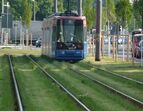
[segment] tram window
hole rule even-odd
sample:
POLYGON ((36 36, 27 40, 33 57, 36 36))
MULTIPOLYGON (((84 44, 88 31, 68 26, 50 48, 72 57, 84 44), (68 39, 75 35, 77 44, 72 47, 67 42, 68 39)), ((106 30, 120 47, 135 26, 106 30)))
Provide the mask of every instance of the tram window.
POLYGON ((63 20, 58 20, 57 25, 57 42, 82 42, 83 40, 83 20, 77 20, 61 19, 63 20))

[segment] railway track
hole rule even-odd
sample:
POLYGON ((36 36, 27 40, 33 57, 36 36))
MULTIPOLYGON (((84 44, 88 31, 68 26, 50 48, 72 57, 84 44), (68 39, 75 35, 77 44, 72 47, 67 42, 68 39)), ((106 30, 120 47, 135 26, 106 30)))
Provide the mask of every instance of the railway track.
MULTIPOLYGON (((68 68, 69 69, 74 72, 78 74, 82 75, 87 78, 96 83, 102 86, 115 93, 116 93, 121 96, 125 98, 139 106, 143 108, 143 101, 137 99, 119 90, 109 85, 108 84, 101 81, 92 77, 88 76, 86 76, 88 75, 82 72, 81 73, 79 69, 73 69, 72 66, 66 63, 65 64, 69 65, 68 68)), ((131 81, 136 83, 140 85, 143 85, 139 83, 131 80, 131 81)), ((110 73, 109 70, 108 73, 110 73)), ((119 77, 121 76, 116 76, 119 77)), ((131 79, 126 79, 129 80, 131 79)), ((125 79, 124 77, 123 79, 125 79)), ((58 65, 57 66, 58 68, 58 65)))
POLYGON ((8 59, 6 55, 2 56, 0 56, 0 111, 17 111, 16 106, 16 99, 14 95, 14 92, 12 84, 12 78, 10 74, 10 69, 8 59))
POLYGON ((82 62, 82 63, 87 65, 91 67, 91 68, 95 68, 102 71, 106 72, 113 75, 114 76, 122 78, 126 80, 129 80, 141 85, 143 85, 143 82, 141 81, 136 80, 129 77, 124 76, 116 73, 114 72, 109 71, 95 66, 96 65, 85 63, 86 62, 82 62))
POLYGON ((11 60, 11 56, 9 54, 8 56, 9 64, 11 73, 12 81, 14 89, 14 90, 16 97, 16 111, 24 111, 23 105, 20 93, 17 81, 16 79, 14 70, 13 65, 11 60))
MULTIPOLYGON (((124 97, 131 101, 139 106, 143 108, 143 101, 138 99, 134 97, 129 95, 129 93, 128 95, 126 91, 126 93, 116 88, 111 85, 108 85, 110 84, 103 81, 105 80, 101 80, 98 78, 97 80, 95 77, 89 76, 90 75, 85 72, 83 72, 79 70, 72 68, 72 66, 69 66, 69 69, 77 73, 77 74, 81 74, 82 75, 85 77, 86 77, 92 81, 99 84, 108 89, 114 92, 115 93, 119 94, 119 95, 124 97)), ((112 76, 114 76, 118 78, 118 77, 126 80, 137 84, 142 88, 142 83, 141 83, 138 81, 127 78, 125 78, 117 74, 114 74, 113 72, 112 76)), ((109 71, 107 71, 103 69, 97 68, 98 69, 105 72, 106 73, 112 73, 109 71)), ((88 63, 87 65, 94 68, 94 66, 90 66, 88 63)), ((102 75, 101 73, 100 75, 102 75)))
POLYGON ((64 91, 72 98, 74 99, 72 100, 76 100, 74 101, 78 103, 76 104, 78 104, 86 111, 92 111, 83 103, 75 96, 67 89, 57 80, 52 76, 42 67, 34 60, 29 56, 26 56, 41 70, 41 71, 45 73, 43 74, 47 74, 45 75, 47 76, 53 81, 64 91))
MULTIPOLYGON (((82 73, 81 75, 81 72, 79 72, 80 69, 79 68, 75 70, 70 68, 73 66, 69 66, 68 67, 67 63, 62 63, 66 66, 67 66, 64 70, 71 70, 71 74, 73 72, 75 72, 71 75, 75 76, 79 75, 80 76, 83 78, 83 77, 88 79, 89 81, 93 81, 92 82, 97 84, 100 85, 100 86, 105 88, 109 91, 113 92, 113 93, 118 95, 124 99, 128 101, 130 101, 135 104, 139 106, 141 107, 139 108, 143 108, 143 102, 139 100, 138 100, 135 98, 126 94, 127 93, 124 93, 108 85, 101 81, 97 80, 94 79, 86 76, 82 73)), ((52 64, 54 69, 54 67, 57 69, 62 69, 63 66, 62 66, 61 62, 54 62, 56 61, 52 62, 51 60, 47 60, 47 61, 51 62, 47 64, 50 66, 52 64)), ((38 64, 41 64, 42 68, 43 66, 44 68, 45 61, 43 64, 42 60, 41 63, 38 64)), ((45 67, 47 70, 51 67, 48 68, 47 66, 47 68, 45 67)), ((38 59, 37 61, 35 57, 35 59, 38 63, 38 59)), ((57 75, 56 73, 55 77, 57 75)), ((45 59, 44 57, 43 59, 45 59)))
POLYGON ((101 81, 94 78, 88 76, 84 73, 77 70, 75 70, 71 68, 69 68, 71 71, 76 72, 76 73, 81 75, 85 77, 98 84, 99 84, 104 87, 113 92, 118 94, 123 97, 134 103, 142 108, 143 108, 143 102, 127 94, 125 94, 125 93, 120 91, 116 89, 101 81))
MULTIPOLYGON (((116 93, 121 96, 125 98, 134 103, 142 108, 143 108, 143 101, 139 100, 134 97, 131 96, 126 93, 124 93, 124 92, 117 89, 110 85, 109 85, 106 83, 98 79, 88 76, 89 75, 83 72, 81 72, 79 68, 77 69, 72 68, 71 64, 64 63, 68 65, 69 65, 68 68, 69 69, 74 72, 83 76, 100 85, 115 93, 116 93)), ((131 81, 136 83, 140 85, 143 85, 139 83, 131 80, 131 81)), ((108 70, 107 73, 110 73, 108 70)), ((130 79, 126 79, 129 80, 130 82, 130 79)), ((105 72, 104 69, 103 71, 105 72)), ((119 77, 121 76, 116 76, 119 77)), ((125 79, 124 77, 123 79, 125 79)), ((57 66, 58 68, 58 65, 57 66)))

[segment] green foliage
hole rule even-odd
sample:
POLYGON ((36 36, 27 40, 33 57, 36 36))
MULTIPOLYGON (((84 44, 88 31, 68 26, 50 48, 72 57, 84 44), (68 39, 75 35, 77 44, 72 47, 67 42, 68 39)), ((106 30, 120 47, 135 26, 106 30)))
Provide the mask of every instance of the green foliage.
POLYGON ((136 20, 138 27, 142 27, 143 30, 143 0, 135 0, 133 4, 133 10, 134 16, 136 20))
POLYGON ((23 7, 21 8, 23 8, 22 21, 22 22, 25 27, 25 28, 29 28, 31 24, 32 12, 31 6, 28 0, 23 0, 22 5, 23 3, 23 7))
MULTIPOLYGON (((104 26, 108 20, 110 22, 112 23, 116 21, 116 18, 118 22, 125 27, 125 22, 127 21, 128 25, 129 24, 133 11, 132 13, 132 8, 129 2, 129 0, 106 0, 102 1, 104 2, 102 13, 102 22, 104 26), (115 12, 115 6, 116 8, 116 15, 115 12), (116 7, 115 5, 116 3, 116 7)), ((19 20, 21 15, 22 18, 23 16, 23 20, 26 19, 27 16, 29 16, 26 21, 27 21, 28 25, 29 23, 28 19, 32 18, 33 8, 33 1, 31 0, 6 0, 8 1, 10 2, 10 8, 12 15, 13 13, 14 20, 19 20), (29 2, 26 4, 30 6, 26 7, 23 6, 25 1, 29 2), (29 7, 30 9, 27 8, 29 7), (24 10, 26 9, 27 11, 24 10), (25 15, 22 14, 27 14, 25 15)), ((35 0, 35 6, 36 16, 36 20, 44 20, 42 19, 54 13, 54 0, 35 0)), ((83 0, 83 5, 82 3, 83 9, 83 15, 85 15, 87 19, 88 30, 95 26, 96 13, 95 0, 83 0)), ((134 12, 136 19, 137 22, 138 20, 140 25, 141 24, 142 18, 141 18, 143 14, 141 14, 143 9, 143 0, 135 0, 134 5, 134 12)), ((68 0, 57 0, 58 2, 58 11, 61 12, 67 10, 68 3, 67 2, 68 0)), ((70 3, 69 8, 74 11, 77 11, 78 9, 77 4, 78 6, 78 0, 69 0, 69 5, 70 3)), ((0 2, 0 11, 1 9, 1 0, 0 2)), ((7 1, 5 0, 5 2, 7 1)))
POLYGON ((6 56, 0 56, 0 111, 15 111, 14 108, 15 110, 15 106, 14 102, 15 103, 14 101, 15 99, 11 85, 12 83, 11 84, 10 69, 9 71, 10 67, 9 69, 8 58, 7 60, 6 56))
POLYGON ((125 28, 130 22, 132 15, 132 7, 130 3, 129 4, 129 0, 121 0, 117 2, 115 11, 116 13, 117 20, 119 23, 120 24, 125 28))
POLYGON ((107 8, 106 6, 107 14, 107 18, 108 20, 113 22, 114 21, 116 20, 115 13, 115 8, 114 1, 112 0, 107 0, 107 8))
POLYGON ((63 12, 64 11, 64 7, 63 0, 58 0, 58 10, 59 12, 63 12))
POLYGON ((22 0, 8 0, 10 5, 10 11, 13 15, 14 20, 19 20, 21 15, 22 18, 22 0))
POLYGON ((68 1, 69 1, 69 10, 77 10, 77 2, 78 4, 77 0, 68 0, 63 0, 64 8, 66 10, 68 10, 68 1))
POLYGON ((88 29, 90 29, 95 26, 95 22, 96 12, 94 6, 93 8, 94 1, 92 0, 84 0, 83 3, 83 15, 85 15, 86 16, 88 29))
POLYGON ((112 23, 116 20, 115 9, 115 4, 113 0, 107 0, 105 5, 103 6, 102 11, 102 24, 105 25, 108 20, 111 24, 112 23))
POLYGON ((53 7, 54 3, 53 5, 53 0, 37 0, 37 2, 39 9, 36 14, 37 18, 36 16, 37 20, 44 20, 42 19, 52 14, 53 12, 53 7))

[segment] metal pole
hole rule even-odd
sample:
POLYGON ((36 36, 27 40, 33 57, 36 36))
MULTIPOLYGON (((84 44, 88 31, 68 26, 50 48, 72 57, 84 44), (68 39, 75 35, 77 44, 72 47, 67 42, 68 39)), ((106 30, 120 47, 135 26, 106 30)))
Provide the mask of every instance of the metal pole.
MULTIPOLYGON (((9 6, 9 2, 7 2, 7 38, 5 38, 7 42, 9 41, 7 41, 9 36, 8 27, 9 22, 8 21, 8 12, 9 14, 8 10, 9 6)), ((7 46, 7 43, 6 44, 7 46)))
POLYGON ((36 19, 35 14, 35 0, 31 0, 33 1, 33 21, 37 20, 36 19))
POLYGON ((19 20, 20 28, 20 44, 22 47, 22 36, 23 38, 22 33, 22 20, 20 15, 20 22, 19 20))
POLYGON ((102 22, 101 23, 102 19, 101 21, 102 17, 102 0, 97 0, 96 14, 96 50, 95 54, 96 52, 95 57, 95 61, 100 61, 101 57, 101 28, 102 24, 101 26, 102 22))
POLYGON ((107 21, 107 32, 108 44, 108 55, 110 58, 111 48, 111 42, 110 41, 111 39, 109 31, 110 31, 109 25, 109 21, 107 21))
POLYGON ((70 0, 68 0, 67 12, 68 11, 70 11, 70 0))
POLYGON ((123 48, 123 52, 122 57, 123 55, 123 62, 125 59, 125 38, 122 32, 122 37, 123 45, 122 43, 123 48))
POLYGON ((4 12, 4 0, 2 0, 2 15, 4 12))
POLYGON ((7 2, 7 30, 8 28, 8 14, 9 2, 7 2))
POLYGON ((1 37, 1 44, 3 44, 3 39, 4 33, 3 35, 4 31, 2 27, 1 30, 2 28, 1 37))
POLYGON ((15 46, 17 43, 17 21, 15 21, 15 46))
MULTIPOLYGON (((1 26, 1 44, 3 44, 3 28, 1 26)), ((4 9, 4 0, 2 0, 2 15, 3 17, 4 9)), ((2 20, 1 18, 1 22, 2 24, 2 20)))
POLYGON ((141 36, 141 43, 140 41, 141 51, 141 68, 143 65, 143 56, 142 58, 143 54, 142 56, 143 52, 143 46, 142 48, 143 44, 143 40, 141 36))
POLYGON ((135 23, 136 25, 135 21, 136 22, 134 17, 134 31, 136 26, 135 23))
POLYGON ((58 12, 57 1, 58 0, 54 0, 54 12, 57 13, 58 12))
POLYGON ((33 36, 31 32, 30 36, 31 38, 31 46, 30 44, 32 50, 32 40, 33 36))
POLYGON ((127 63, 129 60, 129 46, 130 42, 129 44, 130 39, 128 34, 127 36, 127 63))
POLYGON ((34 22, 36 20, 35 13, 35 0, 33 1, 34 3, 34 22))
POLYGON ((82 16, 82 0, 78 0, 78 15, 81 16, 82 16))
MULTIPOLYGON (((132 40, 132 62, 134 65, 135 57, 134 56, 135 56, 135 45, 134 45, 135 40, 134 40, 134 37, 133 37, 133 40, 132 40)), ((133 35, 134 36, 134 35, 133 35)))

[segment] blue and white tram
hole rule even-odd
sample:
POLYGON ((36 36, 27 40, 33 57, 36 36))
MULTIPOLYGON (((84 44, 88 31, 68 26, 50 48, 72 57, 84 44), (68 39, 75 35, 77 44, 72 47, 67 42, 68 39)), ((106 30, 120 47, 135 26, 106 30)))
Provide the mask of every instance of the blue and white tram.
POLYGON ((48 57, 57 59, 62 60, 81 60, 85 58, 87 54, 87 32, 86 20, 85 16, 79 16, 74 13, 63 13, 59 14, 55 14, 45 19, 44 20, 42 26, 43 33, 42 44, 42 55, 47 55, 48 57))

